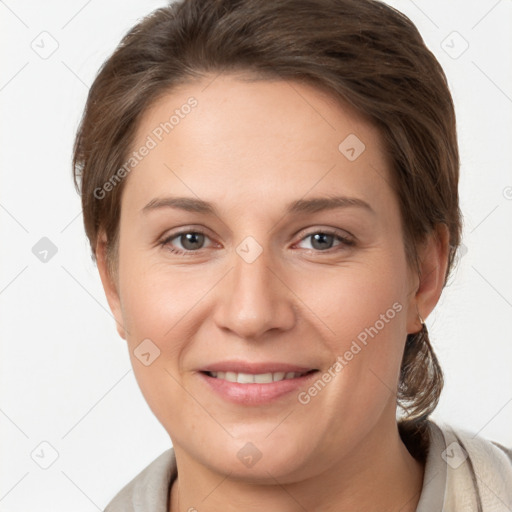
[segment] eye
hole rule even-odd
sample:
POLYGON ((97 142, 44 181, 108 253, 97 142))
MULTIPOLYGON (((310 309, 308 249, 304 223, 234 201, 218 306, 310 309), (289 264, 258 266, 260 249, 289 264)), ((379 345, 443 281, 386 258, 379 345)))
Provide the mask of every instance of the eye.
POLYGON ((301 241, 311 238, 311 248, 316 252, 325 252, 335 247, 342 246, 341 251, 346 246, 354 246, 355 242, 349 238, 331 230, 320 230, 311 232, 303 237, 301 241), (334 240, 341 242, 333 246, 334 240))
POLYGON ((203 247, 206 238, 208 238, 206 234, 200 230, 194 229, 196 230, 188 230, 173 234, 165 238, 160 244, 172 253, 177 254, 184 254, 197 252, 205 247, 203 247), (172 242, 173 240, 177 240, 182 247, 182 249, 173 247, 172 242))
MULTIPOLYGON (((197 229, 191 230, 189 229, 170 235, 160 242, 160 245, 172 253, 180 255, 191 255, 209 246, 204 246, 205 240, 210 238, 201 230, 197 229), (181 244, 181 248, 173 246, 177 243, 181 244), (173 243, 174 240, 178 241, 173 243)), ((353 240, 334 231, 324 229, 311 232, 303 237, 301 241, 311 238, 311 247, 306 249, 316 252, 326 252, 341 245, 340 250, 347 247, 354 246, 355 242, 353 240), (338 244, 332 245, 337 240, 338 244)))

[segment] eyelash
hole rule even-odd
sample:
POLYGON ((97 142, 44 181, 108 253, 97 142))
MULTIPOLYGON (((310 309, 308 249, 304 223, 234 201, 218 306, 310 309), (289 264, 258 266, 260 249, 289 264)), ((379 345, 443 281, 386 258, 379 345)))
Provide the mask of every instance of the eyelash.
MULTIPOLYGON (((181 235, 193 233, 208 236, 205 232, 200 229, 195 229, 184 230, 169 236, 160 242, 160 245, 165 248, 170 252, 177 255, 190 256, 200 252, 202 249, 194 250, 186 250, 176 249, 170 246, 170 241, 180 237, 181 235)), ((330 253, 337 250, 336 247, 340 247, 340 245, 344 245, 350 247, 355 246, 355 241, 341 235, 333 230, 326 229, 322 230, 318 230, 310 232, 303 236, 300 240, 301 241, 316 234, 321 234, 333 236, 343 244, 324 250, 306 249, 305 250, 317 253, 330 253)))

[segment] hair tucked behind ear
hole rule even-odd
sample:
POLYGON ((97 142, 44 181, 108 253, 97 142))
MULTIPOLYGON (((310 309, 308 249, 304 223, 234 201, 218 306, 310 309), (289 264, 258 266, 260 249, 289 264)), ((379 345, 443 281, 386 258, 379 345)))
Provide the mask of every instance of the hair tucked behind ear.
POLYGON ((429 336, 426 325, 424 323, 420 332, 408 335, 402 360, 397 399, 398 404, 406 413, 407 421, 420 420, 429 416, 437 405, 444 383, 442 370, 430 342, 429 336))

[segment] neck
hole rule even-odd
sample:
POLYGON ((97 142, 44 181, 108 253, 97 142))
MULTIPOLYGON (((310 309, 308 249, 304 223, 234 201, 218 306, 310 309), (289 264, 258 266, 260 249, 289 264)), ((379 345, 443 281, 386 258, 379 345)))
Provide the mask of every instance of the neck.
POLYGON ((228 512, 253 509, 286 512, 320 511, 356 510, 363 512, 378 510, 396 510, 402 512, 415 512, 420 497, 424 473, 424 465, 412 457, 400 438, 396 422, 383 433, 382 428, 376 429, 343 460, 337 460, 324 471, 311 478, 283 485, 276 480, 274 485, 260 485, 247 483, 213 471, 192 458, 178 446, 174 447, 178 468, 178 477, 172 486, 170 496, 170 512, 185 512, 207 510, 214 512, 228 512))

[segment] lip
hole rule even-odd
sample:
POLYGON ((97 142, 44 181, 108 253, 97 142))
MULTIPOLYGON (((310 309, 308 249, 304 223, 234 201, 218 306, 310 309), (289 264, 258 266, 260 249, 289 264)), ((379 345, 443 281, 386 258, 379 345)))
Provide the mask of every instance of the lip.
MULTIPOLYGON (((316 377, 320 371, 316 370, 299 377, 268 383, 252 383, 246 384, 230 382, 226 380, 212 377, 202 371, 198 372, 198 375, 207 386, 214 392, 226 401, 240 405, 260 405, 273 403, 295 391, 308 385, 311 380, 316 377)), ((266 372, 252 372, 245 371, 248 373, 268 373, 266 372)), ((309 371, 306 369, 294 370, 297 371, 309 371)), ((224 371, 222 370, 210 370, 213 371, 224 371)), ((284 370, 273 370, 276 371, 286 371, 284 370)))
POLYGON ((198 370, 202 372, 224 372, 231 371, 229 372, 256 374, 280 372, 291 372, 302 373, 310 371, 316 368, 292 365, 287 363, 271 362, 261 362, 257 363, 244 361, 229 360, 210 364, 198 370))

